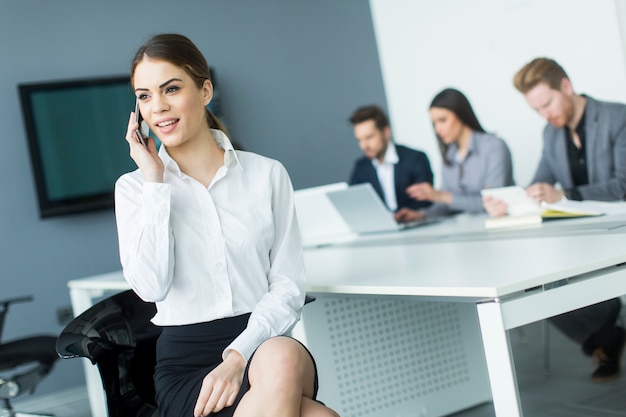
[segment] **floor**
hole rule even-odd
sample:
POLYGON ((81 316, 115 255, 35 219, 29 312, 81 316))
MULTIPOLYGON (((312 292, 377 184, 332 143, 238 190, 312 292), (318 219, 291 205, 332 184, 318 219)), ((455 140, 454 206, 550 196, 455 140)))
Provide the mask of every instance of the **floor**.
MULTIPOLYGON (((35 400, 19 397, 19 401, 13 401, 12 404, 14 410, 23 412, 53 415, 57 417, 91 417, 87 396, 86 386, 73 389, 51 395, 39 396, 35 400)), ((21 417, 21 414, 17 412, 16 417, 21 417)))
MULTIPOLYGON (((511 331, 510 335, 524 415, 534 417, 626 417, 626 375, 618 380, 603 384, 592 383, 589 377, 594 368, 591 360, 581 354, 578 347, 565 338, 555 328, 549 327, 549 374, 545 373, 543 330, 541 323, 534 323, 511 331)), ((44 411, 57 417, 90 417, 85 388, 80 388, 59 395, 16 403, 14 408, 31 412, 44 411)), ((496 417, 491 403, 455 414, 449 417, 496 417)))
MULTIPOLYGON (((510 336, 524 416, 541 417, 626 417, 626 375, 614 381, 598 384, 591 381, 590 375, 595 368, 592 361, 581 353, 578 346, 568 340, 553 327, 548 326, 549 351, 549 372, 546 374, 542 323, 535 323, 510 331, 510 336)), ((492 403, 454 414, 454 417, 496 417, 492 403)))

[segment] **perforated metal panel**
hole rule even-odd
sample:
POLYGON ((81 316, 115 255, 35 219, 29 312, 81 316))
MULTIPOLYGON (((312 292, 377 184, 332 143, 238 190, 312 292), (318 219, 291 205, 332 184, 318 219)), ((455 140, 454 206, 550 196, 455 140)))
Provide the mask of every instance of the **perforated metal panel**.
POLYGON ((303 321, 308 344, 316 358, 320 375, 320 399, 335 408, 343 417, 370 416, 431 416, 442 415, 489 400, 489 390, 474 308, 470 303, 466 305, 436 302, 420 302, 390 298, 331 297, 317 294, 318 300, 307 307, 303 321))

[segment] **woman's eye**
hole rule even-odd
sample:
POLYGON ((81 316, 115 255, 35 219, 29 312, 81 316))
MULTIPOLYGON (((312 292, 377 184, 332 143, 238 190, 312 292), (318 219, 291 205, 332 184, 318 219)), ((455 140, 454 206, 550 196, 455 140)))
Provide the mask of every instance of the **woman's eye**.
POLYGON ((180 89, 179 88, 178 86, 168 86, 165 90, 166 93, 171 93, 176 91, 180 89))
POLYGON ((149 96, 146 94, 139 94, 137 97, 138 100, 144 100, 149 96))

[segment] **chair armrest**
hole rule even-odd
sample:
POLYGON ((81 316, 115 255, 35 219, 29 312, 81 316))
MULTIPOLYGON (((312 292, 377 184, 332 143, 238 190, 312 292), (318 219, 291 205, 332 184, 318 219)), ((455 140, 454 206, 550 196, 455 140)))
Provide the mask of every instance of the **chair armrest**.
POLYGON ((8 311, 10 305, 16 303, 32 301, 34 296, 30 295, 28 296, 15 297, 8 299, 0 301, 0 307, 1 305, 0 314, 0 340, 2 339, 3 329, 5 322, 6 315, 8 311))
POLYGON ((103 357, 111 356, 112 353, 117 354, 126 350, 133 349, 133 346, 121 345, 101 337, 89 337, 81 334, 69 333, 63 333, 57 338, 56 349, 60 358, 67 359, 81 357, 89 359, 94 365, 103 357))
POLYGON ((32 301, 34 296, 30 295, 29 296, 25 296, 15 297, 8 299, 7 299, 0 301, 0 305, 2 305, 5 309, 11 304, 22 302, 25 302, 32 301))

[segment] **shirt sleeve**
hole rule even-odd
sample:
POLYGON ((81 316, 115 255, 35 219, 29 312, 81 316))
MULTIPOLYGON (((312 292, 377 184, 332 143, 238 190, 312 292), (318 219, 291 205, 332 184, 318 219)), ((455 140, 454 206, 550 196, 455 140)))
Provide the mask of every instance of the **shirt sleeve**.
POLYGON ((168 184, 144 182, 137 177, 137 172, 122 176, 117 182, 115 189, 115 206, 120 256, 124 276, 136 293, 145 301, 153 302, 161 301, 166 297, 172 281, 174 261, 174 243, 169 221, 170 215, 170 188, 168 184))
POLYGON ((433 203, 432 205, 424 209, 423 209, 426 219, 432 219, 446 216, 457 213, 455 211, 451 210, 450 206, 444 203, 433 203))
POLYGON ((481 195, 477 193, 471 194, 452 193, 452 200, 449 208, 454 211, 463 211, 469 213, 480 213, 485 211, 483 204, 481 195))
POLYGON ((272 205, 275 235, 273 243, 268 255, 270 259, 270 268, 267 275, 268 291, 261 299, 252 312, 247 327, 227 348, 223 354, 224 359, 231 349, 238 351, 247 361, 258 346, 264 341, 271 337, 286 334, 290 332, 299 319, 306 294, 306 281, 303 257, 298 226, 295 211, 293 187, 286 171, 282 165, 277 164, 271 175, 272 187, 272 205))
MULTIPOLYGON (((471 173, 483 179, 482 188, 497 188, 507 186, 513 184, 512 175, 512 162, 509 150, 504 141, 498 140, 494 140, 491 144, 482 151, 481 154, 483 161, 480 165, 483 169, 481 172, 471 173)), ((480 213, 485 211, 480 193, 464 194, 456 192, 452 194, 452 201, 450 205, 450 209, 472 213, 480 213)))

